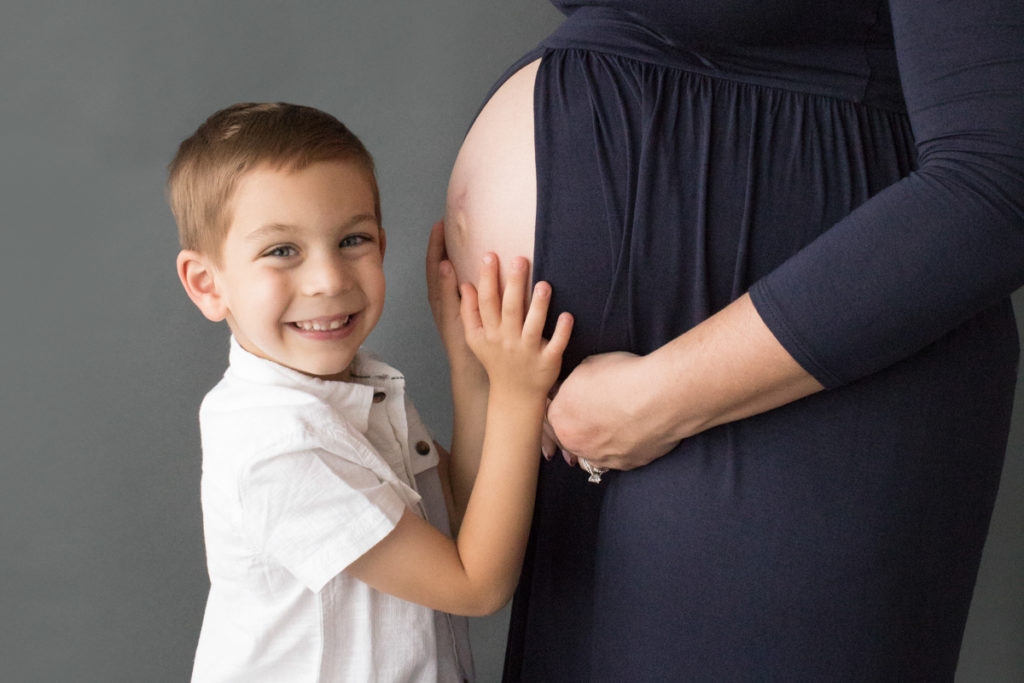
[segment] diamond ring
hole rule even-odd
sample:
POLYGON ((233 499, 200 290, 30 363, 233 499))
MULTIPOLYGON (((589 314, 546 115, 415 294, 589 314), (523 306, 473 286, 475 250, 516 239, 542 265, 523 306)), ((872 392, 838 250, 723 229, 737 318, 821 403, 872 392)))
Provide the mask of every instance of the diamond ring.
POLYGON ((601 467, 593 465, 585 459, 579 457, 578 461, 580 465, 589 475, 588 482, 595 484, 600 484, 602 475, 608 471, 608 468, 601 467))

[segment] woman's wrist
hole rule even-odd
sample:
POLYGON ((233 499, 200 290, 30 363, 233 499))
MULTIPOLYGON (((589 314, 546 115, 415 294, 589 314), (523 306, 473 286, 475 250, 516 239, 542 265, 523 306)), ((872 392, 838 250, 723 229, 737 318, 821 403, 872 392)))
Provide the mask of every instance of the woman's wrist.
POLYGON ((652 381, 651 402, 644 408, 650 412, 650 426, 679 441, 712 427, 767 411, 820 390, 822 386, 795 362, 763 322, 747 295, 666 345, 647 355, 644 373, 652 381))
POLYGON ((677 351, 666 345, 645 355, 637 357, 636 374, 637 388, 626 394, 635 398, 636 404, 632 410, 636 417, 635 432, 641 435, 651 449, 667 452, 678 442, 701 431, 710 417, 702 412, 706 405, 698 399, 699 389, 687 381, 689 375, 682 367, 688 360, 677 351))

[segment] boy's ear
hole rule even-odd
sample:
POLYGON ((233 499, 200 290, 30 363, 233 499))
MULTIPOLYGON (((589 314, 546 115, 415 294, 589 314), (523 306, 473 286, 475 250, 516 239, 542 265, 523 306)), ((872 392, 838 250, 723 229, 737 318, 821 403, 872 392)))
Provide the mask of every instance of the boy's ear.
POLYGON ((200 253, 192 250, 183 250, 178 254, 176 263, 178 276, 188 296, 208 320, 218 322, 226 318, 228 311, 226 303, 217 286, 214 270, 206 257, 200 253))
POLYGON ((386 249, 386 242, 387 244, 385 228, 379 226, 379 236, 380 254, 383 259, 386 249))

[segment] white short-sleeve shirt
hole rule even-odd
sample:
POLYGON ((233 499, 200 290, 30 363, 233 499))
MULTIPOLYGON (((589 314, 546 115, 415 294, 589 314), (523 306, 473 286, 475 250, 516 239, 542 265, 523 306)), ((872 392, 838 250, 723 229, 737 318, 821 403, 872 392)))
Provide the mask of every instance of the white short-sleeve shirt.
POLYGON ((405 510, 411 509, 448 534, 448 523, 437 470, 438 456, 431 438, 406 395, 401 374, 362 352, 352 364, 352 382, 321 381, 248 353, 232 339, 229 369, 205 398, 199 413, 203 448, 202 503, 210 589, 193 671, 194 682, 419 681, 426 683, 473 680, 465 621, 380 592, 343 572, 346 567, 390 533, 405 510))

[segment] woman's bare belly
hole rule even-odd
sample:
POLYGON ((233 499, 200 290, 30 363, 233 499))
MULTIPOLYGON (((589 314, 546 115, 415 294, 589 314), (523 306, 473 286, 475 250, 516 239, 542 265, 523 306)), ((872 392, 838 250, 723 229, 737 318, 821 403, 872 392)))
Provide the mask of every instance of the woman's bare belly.
POLYGON ((445 224, 447 249, 460 281, 476 282, 482 256, 488 252, 497 253, 501 264, 506 264, 513 256, 523 256, 532 261, 533 254, 537 190, 535 164, 533 92, 539 59, 525 66, 505 81, 488 101, 468 132, 455 162, 448 187, 445 224))

